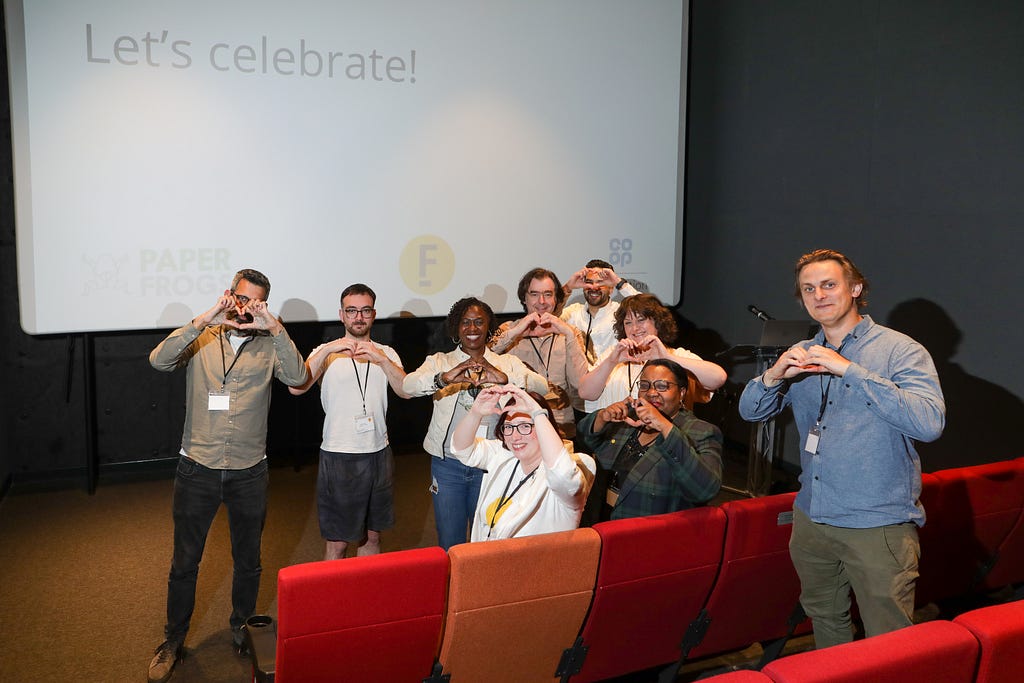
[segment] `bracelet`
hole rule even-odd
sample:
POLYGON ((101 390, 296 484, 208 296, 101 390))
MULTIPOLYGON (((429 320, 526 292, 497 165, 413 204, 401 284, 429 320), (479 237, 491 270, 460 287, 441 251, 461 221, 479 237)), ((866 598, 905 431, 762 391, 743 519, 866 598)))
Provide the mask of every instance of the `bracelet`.
POLYGON ((443 379, 443 372, 438 372, 434 377, 434 385, 437 390, 443 389, 447 384, 443 379))
POLYGON ((614 287, 615 289, 620 291, 625 284, 626 284, 626 280, 624 279, 620 279, 620 280, 614 287))
POLYGON ((536 417, 541 416, 548 417, 548 412, 545 408, 540 408, 530 413, 530 417, 536 419, 536 417))

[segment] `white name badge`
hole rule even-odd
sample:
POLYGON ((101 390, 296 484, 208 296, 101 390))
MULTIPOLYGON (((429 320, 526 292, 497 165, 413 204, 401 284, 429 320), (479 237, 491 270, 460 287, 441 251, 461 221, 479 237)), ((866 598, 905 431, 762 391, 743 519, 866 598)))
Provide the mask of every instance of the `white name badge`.
POLYGON ((820 436, 820 431, 817 426, 809 431, 805 444, 805 450, 811 454, 817 454, 818 445, 820 436))
POLYGON ((368 415, 356 415, 354 418, 355 429, 356 433, 365 433, 374 431, 374 425, 372 416, 368 415))
POLYGON ((209 394, 209 398, 208 409, 211 411, 225 411, 230 409, 229 397, 229 393, 225 392, 211 391, 209 394))

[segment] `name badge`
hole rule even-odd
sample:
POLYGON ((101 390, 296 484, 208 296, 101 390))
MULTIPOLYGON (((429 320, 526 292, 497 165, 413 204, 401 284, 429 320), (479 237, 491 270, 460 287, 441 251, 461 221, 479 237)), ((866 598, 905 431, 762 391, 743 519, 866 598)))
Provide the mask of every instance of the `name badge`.
POLYGON ((229 398, 229 393, 225 391, 210 391, 209 396, 208 409, 211 411, 225 411, 230 409, 229 398))
POLYGON ((357 415, 354 417, 355 429, 356 433, 365 433, 374 431, 373 417, 369 415, 357 415))
POLYGON ((609 506, 614 507, 617 503, 618 498, 619 494, 618 489, 613 487, 609 487, 606 491, 606 502, 609 506))
POLYGON ((809 431, 805 444, 805 450, 811 454, 817 454, 818 445, 820 436, 820 429, 816 426, 809 431))

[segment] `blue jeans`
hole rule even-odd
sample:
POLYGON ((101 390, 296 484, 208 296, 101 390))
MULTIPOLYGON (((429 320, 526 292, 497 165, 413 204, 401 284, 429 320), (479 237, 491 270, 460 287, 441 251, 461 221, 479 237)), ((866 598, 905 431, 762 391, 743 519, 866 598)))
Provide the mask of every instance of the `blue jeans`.
POLYGON ((178 463, 173 496, 174 548, 168 583, 166 639, 184 641, 194 608, 197 576, 208 533, 221 502, 227 507, 234 568, 233 572, 231 628, 237 632, 255 609, 261 573, 261 538, 266 515, 268 481, 267 460, 244 470, 218 470, 205 467, 183 455, 178 463))
POLYGON ((433 503, 438 539, 438 545, 447 551, 453 545, 467 542, 468 526, 475 512, 484 470, 466 466, 453 457, 441 458, 432 456, 431 473, 437 489, 433 494, 433 503))

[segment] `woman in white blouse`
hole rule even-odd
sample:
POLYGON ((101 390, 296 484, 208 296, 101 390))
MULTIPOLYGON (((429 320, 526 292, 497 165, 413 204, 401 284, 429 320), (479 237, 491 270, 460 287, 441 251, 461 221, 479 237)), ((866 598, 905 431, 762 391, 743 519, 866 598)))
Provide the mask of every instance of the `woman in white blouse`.
POLYGON ((552 414, 543 398, 513 385, 500 385, 480 390, 469 412, 452 433, 451 451, 463 464, 485 470, 476 511, 471 526, 471 541, 518 537, 577 528, 596 470, 593 458, 585 454, 572 453, 556 431, 552 414), (490 415, 498 415, 494 439, 474 438, 480 424, 490 415))
POLYGON ((585 400, 585 411, 589 413, 605 408, 630 396, 636 397, 635 384, 646 361, 658 358, 673 360, 691 373, 710 398, 710 393, 721 387, 727 379, 727 374, 719 365, 701 358, 685 348, 674 348, 669 345, 676 340, 677 327, 671 313, 655 295, 640 294, 624 299, 615 313, 614 328, 619 341, 605 353, 579 382, 578 395, 585 400))

